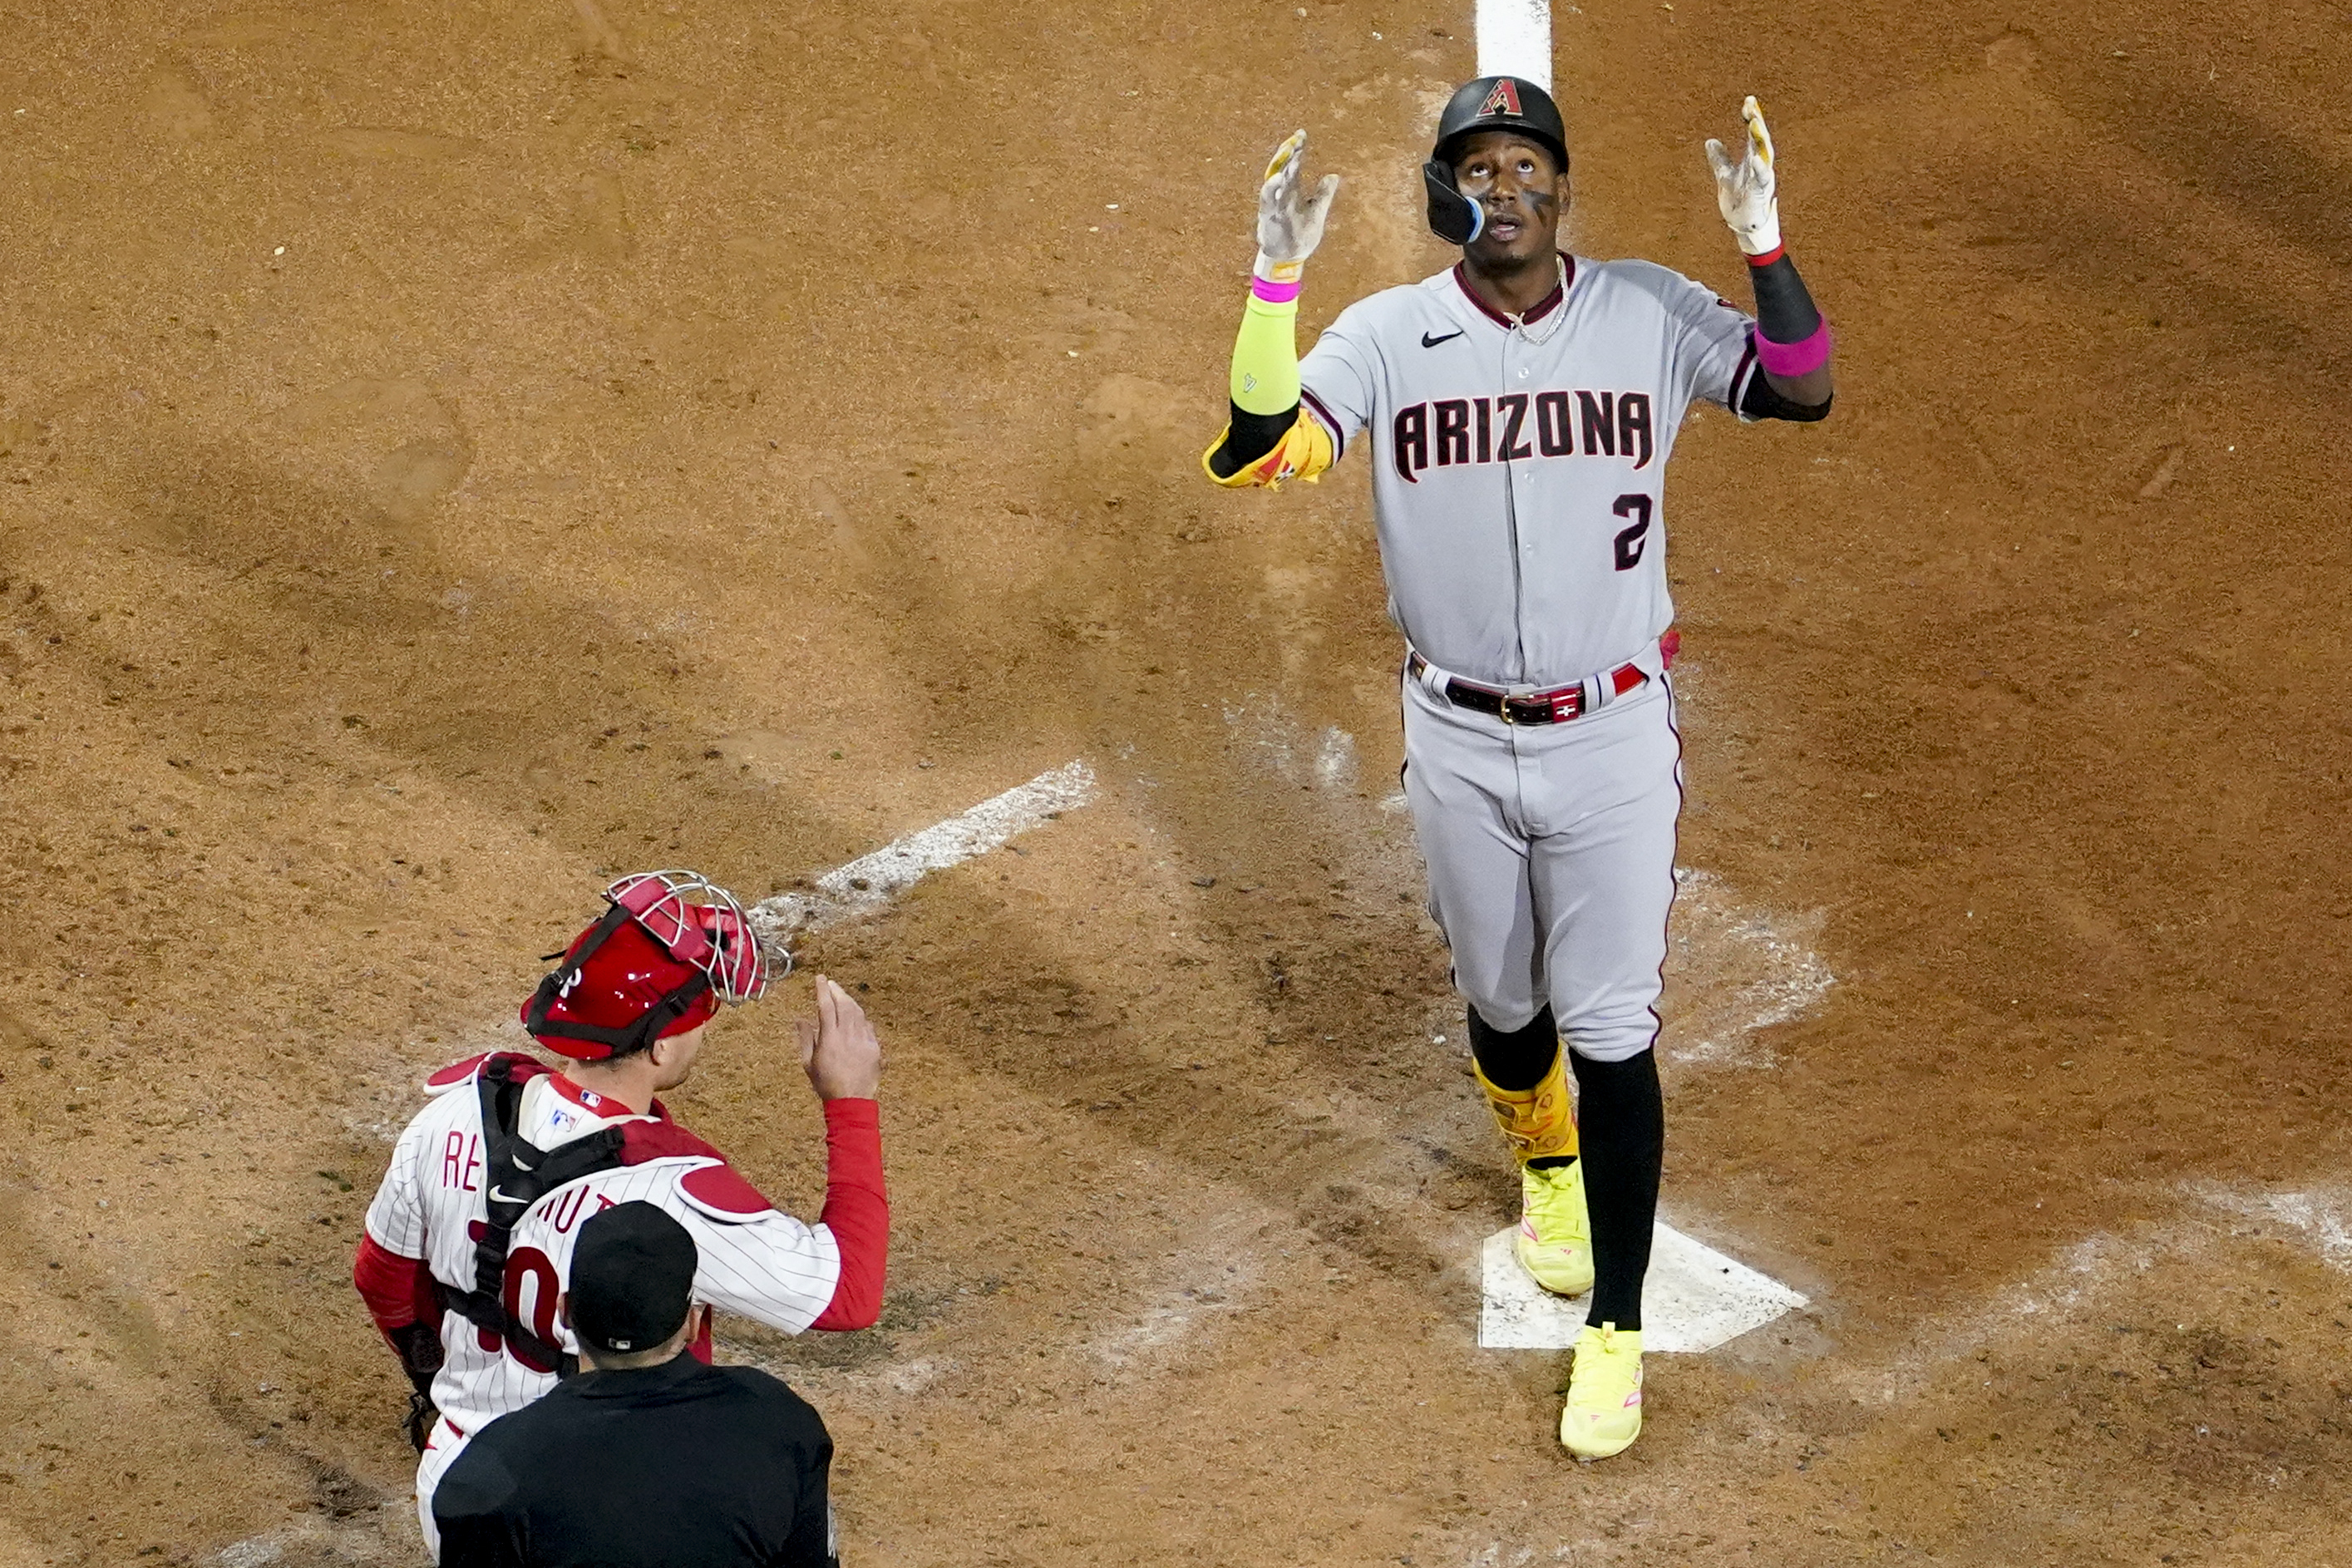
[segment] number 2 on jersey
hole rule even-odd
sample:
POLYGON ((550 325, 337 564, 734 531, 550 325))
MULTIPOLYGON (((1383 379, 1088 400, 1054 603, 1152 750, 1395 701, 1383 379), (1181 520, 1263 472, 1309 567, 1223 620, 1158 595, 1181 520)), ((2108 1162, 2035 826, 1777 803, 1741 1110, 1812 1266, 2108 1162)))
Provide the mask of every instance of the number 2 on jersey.
POLYGON ((1619 496, 1612 505, 1614 515, 1636 519, 1614 535, 1614 564, 1617 571, 1630 571, 1640 563, 1644 550, 1654 509, 1653 499, 1644 494, 1630 493, 1619 496))

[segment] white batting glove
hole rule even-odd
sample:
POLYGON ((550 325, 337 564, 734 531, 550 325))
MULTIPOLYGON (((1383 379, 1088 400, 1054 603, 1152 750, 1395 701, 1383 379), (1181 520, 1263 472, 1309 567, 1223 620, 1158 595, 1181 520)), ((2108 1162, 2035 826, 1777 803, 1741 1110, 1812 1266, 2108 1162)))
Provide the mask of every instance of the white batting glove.
POLYGON ((1746 155, 1734 163, 1722 142, 1710 138, 1706 142, 1706 152, 1717 183, 1719 211, 1747 256, 1767 255, 1780 246, 1772 142, 1756 98, 1749 94, 1743 102, 1742 114, 1747 132, 1746 155))
POLYGON ((1294 282, 1300 277, 1304 263, 1321 242, 1328 212, 1341 180, 1335 174, 1322 176, 1311 195, 1301 192, 1300 178, 1307 137, 1303 128, 1286 139, 1276 151, 1268 165, 1259 198, 1258 236, 1259 252, 1254 269, 1256 276, 1275 281, 1294 282))

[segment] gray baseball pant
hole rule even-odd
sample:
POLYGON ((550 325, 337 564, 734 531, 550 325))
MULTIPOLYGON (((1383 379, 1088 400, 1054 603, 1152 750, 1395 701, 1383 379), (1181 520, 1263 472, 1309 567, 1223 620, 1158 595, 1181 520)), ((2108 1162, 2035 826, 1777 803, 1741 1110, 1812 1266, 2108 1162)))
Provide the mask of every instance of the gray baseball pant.
POLYGON ((1523 1028, 1548 1001, 1570 1048, 1590 1060, 1620 1061, 1637 1056, 1656 1039, 1682 786, 1671 678, 1659 671, 1643 686, 1570 721, 1520 726, 1454 706, 1414 679, 1403 681, 1404 787, 1427 871, 1430 912, 1446 937, 1458 992, 1498 1031, 1523 1028))

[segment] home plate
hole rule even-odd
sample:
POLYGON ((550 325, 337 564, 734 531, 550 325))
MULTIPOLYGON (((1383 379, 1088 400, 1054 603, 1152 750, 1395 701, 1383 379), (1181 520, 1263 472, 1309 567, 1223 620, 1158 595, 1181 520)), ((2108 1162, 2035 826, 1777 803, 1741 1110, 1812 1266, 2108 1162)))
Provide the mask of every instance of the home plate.
MULTIPOLYGON (((1808 1303, 1806 1297, 1662 1223, 1655 1226, 1651 1264, 1643 1298, 1643 1349, 1648 1352, 1702 1353, 1808 1303)), ((1518 1264, 1513 1252, 1514 1226, 1486 1239, 1482 1255, 1484 1296, 1479 1335, 1482 1349, 1569 1349, 1584 1323, 1589 1297, 1562 1298, 1541 1289, 1518 1264)))

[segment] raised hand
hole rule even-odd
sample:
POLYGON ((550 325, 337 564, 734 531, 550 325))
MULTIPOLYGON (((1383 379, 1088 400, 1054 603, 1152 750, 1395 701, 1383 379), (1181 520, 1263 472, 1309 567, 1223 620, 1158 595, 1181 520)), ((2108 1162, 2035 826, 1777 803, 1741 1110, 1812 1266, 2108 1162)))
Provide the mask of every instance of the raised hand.
POLYGON ((1301 190, 1301 174, 1307 137, 1303 128, 1286 139, 1276 151, 1266 170, 1259 198, 1257 276, 1281 281, 1297 280, 1304 262, 1320 244, 1328 215, 1341 180, 1335 174, 1323 175, 1310 195, 1301 190))
POLYGON ((882 1052, 876 1032, 856 1001, 845 989, 821 973, 815 979, 817 1019, 797 1023, 803 1067, 817 1095, 821 1100, 877 1098, 882 1052))
POLYGON ((1710 138, 1706 142, 1706 152, 1717 183, 1719 212, 1748 256, 1765 256, 1780 247, 1773 144, 1756 97, 1748 95, 1741 110, 1748 135, 1744 156, 1734 162, 1722 142, 1710 138))

